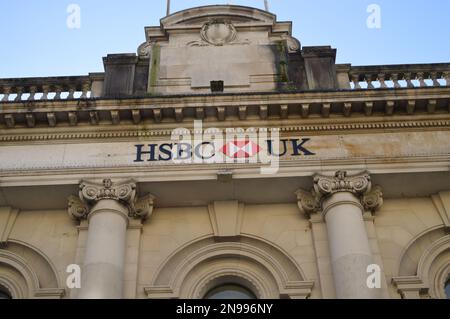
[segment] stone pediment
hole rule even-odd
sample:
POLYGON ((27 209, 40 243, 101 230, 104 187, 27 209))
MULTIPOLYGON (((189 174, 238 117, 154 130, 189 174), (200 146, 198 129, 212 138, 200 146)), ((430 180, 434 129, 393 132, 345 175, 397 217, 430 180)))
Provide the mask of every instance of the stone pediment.
POLYGON ((274 14, 259 9, 242 6, 224 5, 213 5, 194 8, 177 12, 162 19, 159 27, 145 27, 147 43, 168 40, 169 33, 186 33, 199 31, 208 23, 215 21, 225 21, 238 30, 243 30, 251 28, 255 28, 268 29, 269 33, 276 33, 280 34, 291 35, 292 30, 292 26, 291 22, 277 22, 274 14))
POLYGON ((173 14, 162 19, 161 22, 165 29, 176 28, 180 27, 198 25, 200 26, 212 19, 225 19, 237 25, 240 24, 268 24, 272 25, 276 20, 275 15, 271 13, 254 8, 241 6, 219 5, 214 5, 212 6, 207 6, 181 11, 173 14))
POLYGON ((259 9, 242 6, 228 5, 214 5, 194 8, 178 12, 163 18, 159 26, 145 28, 147 41, 138 48, 139 57, 150 60, 148 92, 154 94, 210 93, 213 81, 223 83, 225 92, 260 91, 273 91, 283 85, 289 85, 286 64, 290 53, 299 54, 301 46, 299 41, 292 37, 292 22, 278 22, 274 14, 259 9))

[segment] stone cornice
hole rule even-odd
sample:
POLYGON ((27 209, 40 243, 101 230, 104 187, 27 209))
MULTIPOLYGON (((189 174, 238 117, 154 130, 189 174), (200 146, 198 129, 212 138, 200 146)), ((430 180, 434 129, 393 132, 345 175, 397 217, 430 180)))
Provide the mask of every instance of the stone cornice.
MULTIPOLYGON (((210 165, 189 165, 172 165, 169 170, 167 166, 155 166, 141 167, 136 171, 136 166, 112 167, 99 167, 91 168, 75 167, 60 169, 51 169, 43 167, 37 167, 31 170, 18 171, 16 170, 0 172, 0 187, 11 187, 45 185, 78 185, 80 180, 87 178, 101 178, 106 175, 116 179, 132 178, 138 182, 186 181, 209 180, 217 180, 217 173, 224 170, 224 164, 210 165)), ((284 177, 300 177, 311 176, 311 171, 333 170, 337 167, 349 170, 357 170, 369 168, 373 174, 416 173, 448 172, 450 156, 428 156, 393 158, 388 162, 383 158, 376 159, 372 158, 364 158, 341 160, 331 159, 319 161, 315 160, 283 161, 280 165, 279 173, 272 176, 273 178, 284 177)), ((261 178, 260 165, 250 165, 243 167, 238 164, 231 164, 225 166, 233 171, 233 179, 256 179, 261 178)))
POLYGON ((232 94, 197 96, 168 96, 110 99, 55 100, 41 101, 0 102, 0 128, 35 127, 44 126, 48 127, 75 126, 83 123, 96 126, 100 124, 119 125, 121 121, 139 124, 147 120, 157 123, 182 122, 187 119, 204 119, 207 113, 209 118, 214 115, 219 122, 237 118, 241 123, 256 115, 262 120, 273 119, 306 118, 318 116, 325 118, 336 116, 353 117, 360 115, 370 117, 377 114, 390 115, 404 115, 444 113, 449 114, 450 87, 440 87, 407 88, 397 89, 314 91, 283 93, 270 93, 232 94))
MULTIPOLYGON (((293 121, 291 126, 288 121, 280 128, 277 121, 272 124, 265 122, 266 127, 279 127, 281 132, 289 133, 316 134, 331 134, 356 132, 367 131, 405 130, 428 129, 450 129, 450 116, 432 116, 428 121, 422 118, 415 120, 411 119, 411 116, 404 120, 386 119, 382 121, 378 117, 372 120, 368 118, 363 121, 354 120, 345 122, 334 118, 332 125, 324 122, 303 122, 301 126, 293 121)), ((171 136, 172 132, 174 128, 134 129, 128 125, 123 125, 123 129, 119 129, 112 130, 105 126, 99 127, 94 131, 87 127, 82 128, 78 127, 69 131, 65 130, 52 133, 47 130, 37 129, 32 130, 28 129, 6 130, 0 131, 0 143, 34 142, 59 141, 93 140, 114 139, 153 138, 171 136)), ((246 123, 237 122, 235 126, 244 128, 253 126, 255 128, 257 123, 250 121, 246 123)), ((218 125, 219 128, 224 125, 218 125)))

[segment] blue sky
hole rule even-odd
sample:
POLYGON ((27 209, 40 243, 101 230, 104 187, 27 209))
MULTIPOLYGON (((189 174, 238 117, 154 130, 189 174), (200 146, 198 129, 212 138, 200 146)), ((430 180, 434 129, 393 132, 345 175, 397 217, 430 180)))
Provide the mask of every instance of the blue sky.
MULTIPOLYGON (((9 1, 3 0, 1 6, 0 33, 1 39, 0 62, 0 78, 12 77, 82 75, 92 72, 103 71, 102 57, 109 53, 135 52, 138 45, 144 41, 144 26, 159 25, 159 19, 165 15, 165 0, 130 0, 126 1, 106 0, 19 0, 9 1), (81 7, 81 29, 69 29, 66 22, 68 17, 67 6, 73 3, 81 7)), ((319 45, 330 45, 338 49, 337 63, 350 63, 356 65, 450 62, 450 22, 450 0, 269 0, 271 11, 277 14, 279 20, 293 20, 294 34, 304 46, 319 45), (367 6, 375 3, 381 7, 381 29, 371 29, 367 27, 367 6)), ((231 3, 263 8, 264 0, 207 1, 203 0, 172 0, 172 12, 200 5, 231 3)))

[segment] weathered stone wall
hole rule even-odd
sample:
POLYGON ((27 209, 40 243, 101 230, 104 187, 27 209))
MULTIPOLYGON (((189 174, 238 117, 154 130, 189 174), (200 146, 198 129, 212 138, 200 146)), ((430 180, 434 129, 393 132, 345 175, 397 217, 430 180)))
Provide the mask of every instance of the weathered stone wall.
MULTIPOLYGON (((299 213, 297 204, 274 204, 272 205, 244 205, 236 235, 228 240, 240 242, 247 237, 263 242, 284 253, 298 266, 307 281, 314 281, 311 298, 334 298, 332 274, 330 270, 328 240, 323 221, 312 222, 299 213)), ((150 220, 146 222, 142 228, 131 225, 128 229, 124 297, 129 298, 146 298, 144 288, 151 285, 163 266, 168 267, 167 261, 172 254, 192 245, 192 251, 200 250, 211 243, 196 245, 199 240, 215 237, 210 213, 207 207, 157 208, 150 220)), ((393 277, 397 277, 402 274, 415 275, 417 263, 412 257, 407 257, 406 261, 402 261, 403 253, 426 233, 444 228, 444 223, 431 198, 386 199, 374 219, 366 219, 366 225, 371 244, 371 249, 382 265, 389 294, 384 297, 401 298, 396 288, 391 282, 393 277)), ((24 243, 31 246, 43 256, 53 265, 60 284, 65 282, 67 265, 82 261, 85 242, 83 226, 81 226, 79 238, 73 221, 69 219, 65 211, 23 211, 19 213, 7 241, 24 243)), ((410 250, 407 254, 420 256, 440 235, 434 235, 423 244, 410 250)), ((39 263, 34 263, 32 257, 25 255, 32 268, 39 273, 46 273, 47 269, 40 269, 39 263)), ((66 297, 70 297, 70 292, 66 289, 66 297)))

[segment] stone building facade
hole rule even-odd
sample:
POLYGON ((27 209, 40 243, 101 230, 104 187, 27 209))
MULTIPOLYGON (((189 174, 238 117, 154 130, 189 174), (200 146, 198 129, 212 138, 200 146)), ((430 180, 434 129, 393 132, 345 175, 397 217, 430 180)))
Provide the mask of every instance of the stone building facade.
POLYGON ((278 21, 274 14, 253 8, 223 5, 194 8, 163 17, 160 26, 144 28, 146 39, 135 54, 108 55, 104 60, 105 72, 79 76, 44 78, 0 79, 0 297, 21 298, 199 298, 225 296, 271 298, 446 298, 450 269, 450 64, 355 66, 334 63, 337 51, 330 46, 304 47, 292 34, 292 23, 278 21), (81 270, 81 289, 69 286, 77 282, 77 264, 81 270))

